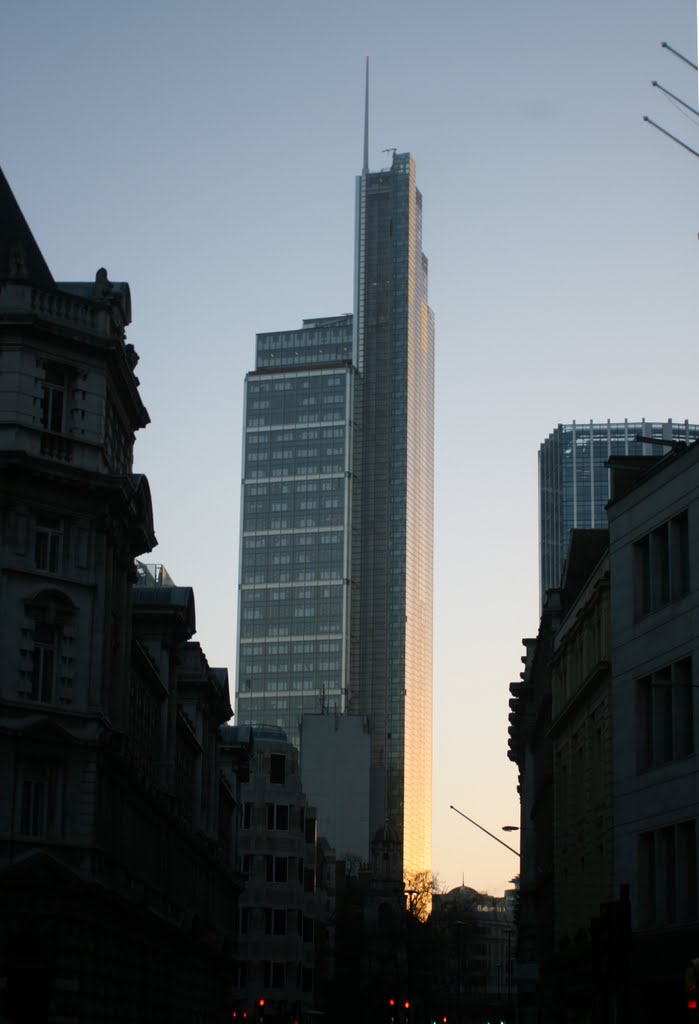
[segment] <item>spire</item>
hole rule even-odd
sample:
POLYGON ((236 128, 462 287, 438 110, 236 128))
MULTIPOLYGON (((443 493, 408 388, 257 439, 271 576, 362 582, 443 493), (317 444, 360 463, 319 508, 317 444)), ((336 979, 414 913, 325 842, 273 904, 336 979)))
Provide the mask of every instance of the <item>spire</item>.
POLYGON ((364 144, 363 167, 362 171, 363 175, 368 174, 368 130, 369 108, 369 58, 367 55, 366 59, 365 82, 365 104, 364 127, 364 144))

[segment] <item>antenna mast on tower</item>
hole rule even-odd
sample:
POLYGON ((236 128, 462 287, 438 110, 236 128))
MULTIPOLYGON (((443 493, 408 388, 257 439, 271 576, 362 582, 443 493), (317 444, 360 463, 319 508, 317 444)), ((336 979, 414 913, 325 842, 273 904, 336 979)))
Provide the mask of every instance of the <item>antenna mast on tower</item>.
POLYGON ((364 130, 364 144, 363 167, 362 172, 364 176, 368 173, 368 136, 369 130, 368 126, 369 120, 369 58, 367 55, 366 59, 365 82, 365 107, 364 130))

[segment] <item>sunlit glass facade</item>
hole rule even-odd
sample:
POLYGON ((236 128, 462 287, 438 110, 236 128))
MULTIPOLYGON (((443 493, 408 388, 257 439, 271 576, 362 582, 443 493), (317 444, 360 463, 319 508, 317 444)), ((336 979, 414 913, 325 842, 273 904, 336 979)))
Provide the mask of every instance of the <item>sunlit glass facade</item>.
POLYGON ((568 550, 571 530, 575 528, 603 528, 607 526, 606 506, 610 496, 610 471, 605 464, 611 455, 663 455, 667 447, 637 441, 636 436, 691 443, 699 438, 699 426, 683 421, 654 422, 643 419, 635 421, 559 424, 539 448, 539 528, 540 550, 540 595, 542 602, 546 590, 559 586, 568 550))
POLYGON ((422 197, 416 186, 415 164, 410 154, 395 154, 389 170, 363 174, 357 184, 357 251, 355 356, 360 378, 359 427, 355 463, 355 535, 362 539, 353 558, 352 638, 350 711, 368 715, 371 722, 373 785, 371 833, 388 821, 402 835, 404 872, 431 870, 433 484, 434 318, 427 300, 427 261, 422 251, 422 197))
POLYGON ((306 321, 301 330, 258 335, 256 369, 246 377, 238 627, 237 720, 240 724, 280 726, 296 744, 303 712, 348 712, 368 717, 371 740, 371 836, 388 824, 402 838, 404 874, 431 870, 432 768, 432 676, 434 317, 427 301, 428 267, 422 248, 422 198, 416 184, 415 164, 409 154, 395 154, 388 170, 362 174, 357 183, 355 315, 306 321))

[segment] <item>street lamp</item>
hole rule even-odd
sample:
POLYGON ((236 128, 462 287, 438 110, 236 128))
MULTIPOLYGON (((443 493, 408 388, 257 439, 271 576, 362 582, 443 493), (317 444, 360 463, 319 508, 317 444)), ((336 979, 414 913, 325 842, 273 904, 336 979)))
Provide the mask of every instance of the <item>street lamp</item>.
MULTIPOLYGON (((450 809, 454 811, 493 839, 516 855, 517 857, 521 856, 519 851, 510 846, 491 832, 474 820, 465 814, 453 805, 450 805, 450 809)), ((506 831, 512 831, 516 830, 517 826, 507 826, 503 829, 506 831)))

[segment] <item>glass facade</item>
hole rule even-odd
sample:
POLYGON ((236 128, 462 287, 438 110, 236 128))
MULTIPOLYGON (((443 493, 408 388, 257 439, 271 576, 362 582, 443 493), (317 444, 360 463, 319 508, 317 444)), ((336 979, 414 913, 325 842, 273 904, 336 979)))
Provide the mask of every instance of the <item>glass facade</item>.
POLYGON ((603 528, 607 526, 606 506, 610 495, 610 470, 604 465, 611 455, 663 455, 663 447, 635 440, 637 436, 689 443, 699 439, 699 426, 686 422, 655 422, 642 420, 632 421, 558 425, 539 448, 539 476, 540 595, 542 602, 546 590, 559 586, 569 545, 570 531, 575 528, 603 528))
POLYGON ((422 251, 422 198, 416 186, 415 163, 409 154, 395 154, 390 170, 362 174, 357 187, 357 250, 355 359, 359 370, 360 392, 355 468, 354 535, 362 539, 352 554, 352 642, 349 710, 370 716, 373 787, 371 834, 387 822, 402 836, 404 872, 431 870, 433 484, 434 318, 427 302, 427 261, 422 251))
POLYGON ((416 185, 415 163, 409 154, 395 154, 389 170, 362 174, 357 183, 355 315, 306 321, 301 330, 258 335, 256 369, 246 377, 238 640, 237 723, 281 726, 294 744, 299 742, 299 723, 303 712, 336 711, 368 716, 371 740, 370 835, 388 825, 402 838, 404 873, 431 871, 432 767, 432 658, 434 319, 427 297, 428 267, 422 248, 422 199, 416 185))
POLYGON ((258 335, 256 369, 246 377, 238 624, 237 723, 283 727, 292 743, 299 744, 299 722, 303 712, 344 711, 347 697, 349 618, 349 537, 352 445, 351 414, 353 405, 352 316, 305 321, 301 330, 258 335))

